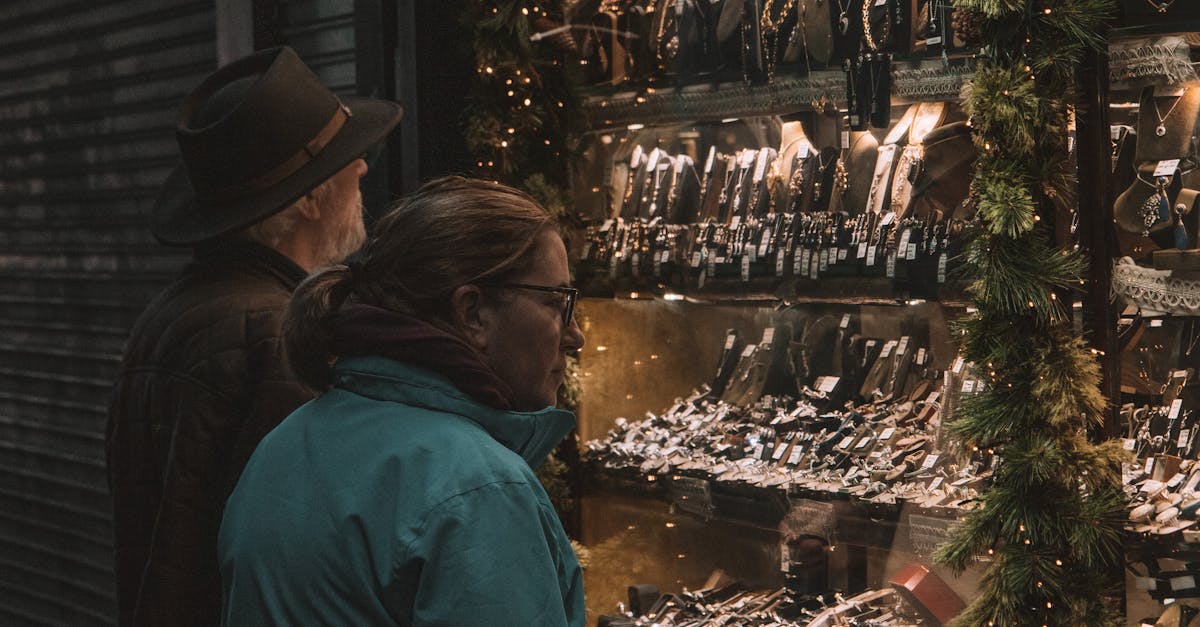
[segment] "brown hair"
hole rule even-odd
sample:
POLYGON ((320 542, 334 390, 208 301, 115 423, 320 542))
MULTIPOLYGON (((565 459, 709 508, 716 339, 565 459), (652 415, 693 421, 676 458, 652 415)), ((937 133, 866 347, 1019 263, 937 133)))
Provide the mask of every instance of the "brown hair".
POLYGON ((451 332, 450 297, 458 287, 472 283, 502 281, 524 269, 527 257, 539 233, 555 224, 550 216, 529 194, 498 183, 452 175, 430 181, 413 194, 396 202, 377 224, 363 251, 362 262, 353 269, 343 264, 318 270, 295 290, 284 319, 284 340, 291 365, 302 381, 318 390, 327 387, 332 379, 332 363, 337 349, 332 345, 333 319, 344 302, 349 300, 415 316, 451 332))

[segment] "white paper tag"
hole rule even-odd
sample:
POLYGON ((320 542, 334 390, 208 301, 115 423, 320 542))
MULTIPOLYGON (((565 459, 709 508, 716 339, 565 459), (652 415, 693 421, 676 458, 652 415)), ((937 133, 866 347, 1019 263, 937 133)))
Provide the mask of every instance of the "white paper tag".
POLYGON ((782 276, 784 273, 785 263, 786 257, 784 251, 778 250, 776 254, 775 272, 776 276, 782 276))
POLYGON ((875 0, 874 5, 875 6, 886 6, 888 1, 889 0, 875 0))
POLYGON ((879 359, 885 359, 889 357, 899 342, 896 340, 888 340, 884 345, 881 352, 879 359))
POLYGON ((1186 493, 1190 493, 1194 492, 1198 484, 1200 484, 1200 473, 1193 473, 1184 487, 1182 492, 1186 493))
POLYGON ((1185 576, 1173 577, 1169 580, 1170 582, 1172 591, 1181 591, 1196 588, 1195 576, 1187 575, 1185 576))
POLYGON ((656 167, 662 151, 658 148, 654 148, 651 152, 647 160, 646 166, 646 170, 648 173, 653 171, 656 167))
POLYGON ((963 383, 962 389, 961 391, 965 393, 973 393, 975 390, 975 380, 965 380, 963 383))
POLYGON ((891 439, 895 432, 895 427, 886 427, 879 437, 880 441, 887 441, 891 439))
POLYGON ((802 249, 801 256, 801 262, 800 264, 801 272, 806 274, 811 264, 810 264, 812 252, 810 249, 804 248, 806 249, 802 249))
POLYGON ((703 254, 699 251, 695 251, 692 255, 690 262, 691 267, 695 268, 699 268, 701 264, 703 258, 703 254))
POLYGON ((755 459, 761 459, 762 456, 765 449, 764 445, 760 443, 754 447, 752 457, 755 459))
POLYGON ((873 245, 869 245, 867 250, 866 263, 867 266, 874 266, 876 261, 877 246, 873 245))
POLYGON ((905 253, 905 260, 915 260, 917 256, 918 247, 916 243, 910 242, 906 248, 905 253))
MULTIPOLYGON (((1141 490, 1148 493, 1160 489, 1162 484, 1158 481, 1150 480, 1145 483, 1141 486, 1141 490)), ((1156 462, 1156 458, 1152 457, 1146 460, 1145 471, 1148 474, 1152 474, 1156 462)))
POLYGON ((946 283, 947 267, 947 253, 941 253, 939 257, 937 275, 937 283, 942 284, 946 283))
POLYGON ((796 446, 792 451, 788 458, 786 463, 790 465, 794 465, 798 463, 802 457, 804 453, 804 448, 800 446, 796 446))
POLYGON ((745 256, 748 258, 750 263, 757 261, 758 256, 757 249, 752 246, 747 247, 745 256))
POLYGON ((1173 176, 1178 169, 1180 159, 1170 159, 1159 161, 1155 170, 1152 176, 1157 177, 1173 176))
POLYGON ((1163 320, 1159 319, 1151 319, 1149 322, 1149 326, 1152 328, 1163 327, 1163 320))
POLYGON ((858 443, 854 448, 856 450, 864 448, 870 444, 872 439, 864 437, 858 443))
POLYGON ((901 236, 898 245, 898 250, 906 250, 910 240, 911 234, 911 229, 904 229, 901 234, 901 236))
POLYGON ((1179 414, 1180 410, 1182 406, 1182 399, 1178 398, 1171 403, 1168 417, 1173 420, 1177 418, 1179 414))
POLYGON ((772 459, 777 461, 782 458, 787 451, 786 445, 781 444, 775 448, 772 455, 772 459))
POLYGON ((926 457, 921 467, 923 469, 929 469, 933 467, 937 462, 940 456, 936 454, 930 454, 926 456, 926 457))
POLYGON ((764 330, 761 343, 768 345, 772 343, 774 336, 776 330, 772 327, 768 327, 764 330))
POLYGON ((849 447, 851 443, 853 443, 855 436, 851 435, 844 438, 838 443, 837 448, 841 448, 844 449, 849 447))
POLYGON ((750 276, 750 266, 751 260, 749 255, 746 255, 741 258, 741 280, 744 282, 749 280, 750 276))
POLYGON ((824 377, 820 377, 818 381, 818 390, 825 393, 832 393, 836 388, 840 380, 840 377, 829 376, 824 377))
POLYGON ((847 259, 849 252, 849 248, 842 247, 837 250, 837 261, 841 262, 847 259))
POLYGON ((917 353, 915 361, 918 365, 924 365, 926 357, 926 349, 920 348, 917 353))
POLYGON ((612 226, 614 221, 611 219, 607 219, 602 225, 598 232, 604 233, 610 230, 612 226))
POLYGON ((961 372, 965 361, 963 356, 958 356, 954 362, 952 367, 952 371, 955 375, 961 372))
POLYGON ((744 347, 740 357, 744 358, 748 357, 753 354, 756 347, 757 346, 753 344, 749 344, 744 347))
POLYGON ((819 261, 819 271, 824 272, 827 270, 829 261, 829 249, 822 249, 820 254, 819 261))
POLYGON ((942 37, 938 36, 939 37, 932 37, 925 40, 925 44, 928 46, 939 45, 942 41, 942 37))
POLYGON ((841 131, 841 145, 842 149, 850 149, 850 131, 841 131))
MULTIPOLYGON (((1131 438, 1127 438, 1123 440, 1122 448, 1127 451, 1134 451, 1136 446, 1136 440, 1131 438)), ((1200 477, 1200 475, 1197 476, 1200 477)))
POLYGON ((904 355, 909 345, 910 340, 910 336, 902 336, 897 346, 897 355, 904 355))
POLYGON ((886 269, 886 278, 895 278, 896 267, 896 263, 897 259, 895 254, 890 254, 887 256, 886 269))
POLYGON ((807 141, 801 141, 798 148, 797 152, 796 157, 800 159, 804 159, 809 157, 811 146, 807 141))
POLYGON ((736 340, 736 335, 731 334, 727 336, 726 342, 724 348, 727 351, 732 349, 735 344, 736 340))
POLYGON ((1176 446, 1181 449, 1185 448, 1190 438, 1191 429, 1181 429, 1177 442, 1176 446))
POLYGON ((768 152, 766 149, 759 151, 757 158, 756 166, 753 178, 753 181, 757 182, 762 180, 765 173, 769 156, 768 152))
POLYGON ((942 486, 943 481, 944 483, 944 478, 939 476, 934 479, 930 484, 928 490, 935 490, 942 486))
POLYGON ((711 173, 715 159, 716 153, 716 147, 712 146, 709 151, 704 168, 705 173, 711 173))
POLYGON ((856 257, 858 259, 863 259, 867 257, 868 251, 868 244, 864 243, 860 243, 857 248, 856 257))
POLYGON ((1173 476, 1165 483, 1168 488, 1174 488, 1180 484, 1185 479, 1185 475, 1181 473, 1177 473, 1173 476))
POLYGON ((940 396, 940 392, 934 391, 929 394, 926 399, 926 403, 931 404, 936 403, 940 396))
POLYGON ((793 265, 793 274, 797 276, 802 276, 807 266, 804 255, 808 251, 804 250, 801 250, 794 254, 793 265))
POLYGON ((810 262, 810 268, 809 277, 815 280, 819 278, 819 272, 820 266, 819 259, 819 255, 814 254, 810 262))
POLYGON ((891 224, 895 220, 896 216, 895 212, 888 211, 884 216, 880 223, 880 226, 887 226, 891 224))
POLYGON ((732 219, 729 227, 731 231, 737 229, 741 222, 741 215, 735 215, 732 219))
POLYGON ((839 328, 843 329, 847 329, 851 321, 851 314, 848 313, 843 315, 840 323, 839 328))

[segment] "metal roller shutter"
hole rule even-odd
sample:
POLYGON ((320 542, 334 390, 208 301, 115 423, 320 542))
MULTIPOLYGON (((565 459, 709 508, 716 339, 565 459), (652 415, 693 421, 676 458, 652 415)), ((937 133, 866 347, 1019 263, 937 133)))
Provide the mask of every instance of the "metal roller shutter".
POLYGON ((173 125, 179 101, 216 65, 213 0, 121 0, 99 3, 89 0, 11 0, 0 5, 0 163, 0 624, 105 625, 113 623, 110 508, 105 468, 104 434, 107 400, 127 331, 150 297, 179 267, 188 254, 154 244, 144 221, 159 186, 176 159, 173 125))

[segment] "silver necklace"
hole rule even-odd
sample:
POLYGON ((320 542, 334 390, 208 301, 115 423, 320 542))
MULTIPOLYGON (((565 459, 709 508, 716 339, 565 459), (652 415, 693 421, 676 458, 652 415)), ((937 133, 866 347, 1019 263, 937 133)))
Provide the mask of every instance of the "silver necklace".
POLYGON ((849 7, 849 0, 844 1, 838 0, 839 16, 838 21, 840 33, 844 36, 847 35, 850 23, 848 15, 849 7))
POLYGON ((1171 114, 1184 98, 1187 93, 1186 88, 1183 93, 1177 99, 1165 115, 1160 114, 1157 100, 1152 96, 1156 117, 1158 118, 1158 124, 1155 129, 1155 134, 1159 137, 1165 136, 1167 132, 1165 125, 1165 121, 1171 114))

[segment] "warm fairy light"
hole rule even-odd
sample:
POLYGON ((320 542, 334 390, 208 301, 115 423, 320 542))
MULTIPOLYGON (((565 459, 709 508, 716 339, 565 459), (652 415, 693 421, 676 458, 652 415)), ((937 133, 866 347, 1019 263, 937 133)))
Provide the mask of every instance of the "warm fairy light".
POLYGON ((529 98, 525 98, 527 99, 524 99, 523 103, 525 106, 529 106, 531 105, 531 101, 529 98))
POLYGON ((492 67, 489 66, 485 68, 485 72, 488 74, 493 74, 494 71, 492 67))
POLYGON ((673 528, 677 525, 673 522, 669 521, 665 523, 665 526, 668 528, 673 528))
POLYGON ((600 345, 602 346, 596 346, 596 351, 599 352, 604 352, 608 350, 607 346, 600 345))
POLYGON ((511 127, 507 129, 507 132, 510 134, 515 134, 515 128, 511 128, 511 127))
POLYGON ((500 144, 502 148, 504 148, 508 147, 508 142, 506 141, 501 141, 500 144))
POLYGON ((513 97, 515 94, 515 92, 511 90, 510 89, 507 93, 507 94, 509 97, 513 97))

